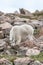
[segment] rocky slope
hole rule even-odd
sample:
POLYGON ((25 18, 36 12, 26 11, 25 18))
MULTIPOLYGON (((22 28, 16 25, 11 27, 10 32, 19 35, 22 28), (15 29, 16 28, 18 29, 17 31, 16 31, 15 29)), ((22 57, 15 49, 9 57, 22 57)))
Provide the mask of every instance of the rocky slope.
POLYGON ((43 11, 39 11, 37 10, 33 13, 29 12, 29 11, 22 8, 23 9, 19 9, 20 11, 20 13, 17 12, 17 11, 13 13, 5 13, 0 11, 0 65, 43 65, 43 11), (28 24, 34 27, 32 28, 35 28, 34 35, 34 40, 33 41, 29 41, 27 38, 25 41, 21 42, 21 44, 19 45, 15 45, 13 48, 11 45, 12 42, 10 42, 9 37, 9 33, 12 27, 16 25, 21 25, 25 23, 28 24))

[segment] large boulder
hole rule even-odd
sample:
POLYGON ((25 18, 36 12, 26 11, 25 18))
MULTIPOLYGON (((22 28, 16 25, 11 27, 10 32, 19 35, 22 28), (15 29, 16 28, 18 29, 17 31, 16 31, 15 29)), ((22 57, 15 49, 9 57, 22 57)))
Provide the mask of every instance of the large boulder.
POLYGON ((29 24, 27 23, 31 22, 30 19, 23 18, 15 17, 15 18, 14 22, 15 20, 14 25, 20 25, 25 23, 29 24))
POLYGON ((38 39, 39 44, 41 42, 43 42, 43 36, 40 36, 38 39))
POLYGON ((2 27, 2 29, 8 29, 12 27, 13 26, 9 24, 11 23, 6 22, 2 24, 0 24, 0 27, 2 27))
POLYGON ((10 30, 12 27, 12 25, 10 23, 6 22, 2 24, 0 24, 0 28, 1 27, 4 34, 4 35, 9 34, 10 30))
POLYGON ((28 16, 33 16, 32 13, 31 13, 27 10, 23 8, 19 9, 21 14, 30 15, 28 16))

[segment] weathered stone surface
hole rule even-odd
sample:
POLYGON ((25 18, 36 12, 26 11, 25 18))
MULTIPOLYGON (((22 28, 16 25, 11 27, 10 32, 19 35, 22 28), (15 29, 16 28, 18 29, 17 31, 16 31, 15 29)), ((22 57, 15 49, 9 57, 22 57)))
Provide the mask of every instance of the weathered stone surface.
MULTIPOLYGON (((39 54, 40 52, 43 52, 43 10, 41 11, 36 10, 33 14, 30 12, 24 9, 20 9, 20 13, 18 13, 17 11, 13 13, 4 13, 0 11, 0 55, 2 55, 2 54, 7 54, 7 55, 22 55, 22 56, 26 56, 27 55, 27 56, 30 56, 30 55, 36 55, 39 54), (9 32, 10 32, 10 30, 12 28, 12 26, 14 26, 14 25, 21 25, 25 23, 26 24, 32 25, 34 27, 34 30, 36 28, 38 31, 36 31, 38 33, 34 35, 36 37, 36 40, 35 39, 33 41, 30 41, 26 39, 26 40, 23 41, 22 39, 21 44, 20 45, 13 45, 13 43, 12 42, 10 42, 10 40, 9 40, 9 32), (34 20, 30 18, 36 18, 34 20), (23 18, 19 18, 23 16, 23 18), (17 14, 19 14, 17 15, 17 14), (12 43, 10 44, 10 43, 12 43), (40 15, 39 15, 40 14, 40 15), (26 18, 25 17, 26 17, 26 18), (37 20, 36 19, 37 19, 37 20), (37 27, 37 28, 36 27, 37 27)), ((28 64, 28 65, 41 65, 39 61, 35 61, 31 63, 26 57, 19 60, 19 58, 15 60, 17 60, 17 64, 16 61, 14 61, 14 63, 15 65, 19 65, 20 64, 20 65, 27 65, 28 64), (26 59, 25 59, 26 58, 26 59), (19 62, 20 61, 20 62, 19 62)), ((6 64, 4 64, 5 63, 7 62, 3 60, 1 61, 1 59, 0 59, 0 65, 3 65, 4 64, 4 65, 6 65, 6 64), (1 64, 2 61, 3 64, 1 64)), ((7 65, 10 65, 7 63, 7 65)), ((7 59, 6 59, 7 60, 7 59)), ((10 62, 10 61, 9 61, 10 62)), ((43 64, 42 64, 43 65, 43 64)))
POLYGON ((36 42, 33 42, 36 40, 31 41, 27 40, 23 42, 22 41, 21 46, 22 46, 30 48, 37 47, 36 42))
POLYGON ((38 28, 42 26, 43 26, 43 22, 41 21, 35 20, 31 20, 30 26, 31 24, 33 27, 37 27, 38 28))
POLYGON ((37 10, 33 13, 38 14, 39 14, 39 10, 37 10))
POLYGON ((19 12, 18 11, 14 11, 14 14, 19 14, 19 12))
POLYGON ((31 13, 27 10, 23 8, 19 9, 21 14, 30 15, 28 16, 33 16, 32 13, 31 13))
POLYGON ((28 57, 23 57, 25 58, 18 58, 15 60, 14 61, 14 65, 29 65, 27 64, 31 65, 30 64, 33 60, 28 57))
POLYGON ((1 17, 4 13, 5 12, 0 11, 0 15, 1 17))
POLYGON ((40 36, 38 39, 39 42, 43 42, 43 36, 40 36))
POLYGON ((31 65, 42 65, 42 63, 36 60, 37 61, 33 61, 35 62, 31 65))
POLYGON ((25 56, 26 54, 27 49, 28 51, 28 47, 22 47, 24 46, 20 47, 17 53, 17 55, 20 55, 25 56))
POLYGON ((2 24, 0 24, 0 26, 2 29, 4 35, 9 34, 10 30, 12 27, 12 25, 10 23, 6 22, 2 24))
POLYGON ((2 29, 8 29, 12 27, 13 26, 8 23, 8 22, 4 22, 6 23, 0 24, 0 27, 2 27, 2 29))
POLYGON ((0 17, 0 23, 4 23, 6 18, 7 17, 3 15, 1 16, 0 17))
POLYGON ((38 19, 38 20, 43 21, 43 16, 39 16, 38 19))
POLYGON ((5 49, 6 47, 6 43, 7 42, 3 41, 3 39, 0 39, 0 51, 5 49))
POLYGON ((12 65, 12 63, 8 60, 4 58, 3 58, 1 59, 0 60, 0 65, 12 65))
MULTIPOLYGON (((40 33, 39 31, 40 36, 43 36, 43 25, 40 29, 40 33)), ((43 24, 43 23, 42 22, 42 24, 43 24)))
POLYGON ((26 53, 27 56, 36 55, 38 55, 40 52, 41 51, 36 49, 32 48, 34 49, 28 49, 26 53))
POLYGON ((15 18, 14 22, 15 20, 14 25, 20 25, 25 23, 29 24, 27 23, 31 22, 30 19, 23 18, 15 17, 15 18))
POLYGON ((0 39, 4 38, 4 36, 3 31, 0 31, 0 39))

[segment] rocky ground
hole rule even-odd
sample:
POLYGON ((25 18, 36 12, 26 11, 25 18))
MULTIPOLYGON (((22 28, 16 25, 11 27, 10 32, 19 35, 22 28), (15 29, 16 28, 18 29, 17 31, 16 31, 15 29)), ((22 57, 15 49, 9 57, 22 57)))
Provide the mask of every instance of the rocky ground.
POLYGON ((39 11, 37 10, 33 13, 30 12, 22 8, 23 9, 19 9, 20 11, 20 12, 19 14, 16 10, 14 13, 4 13, 0 11, 0 65, 43 65, 43 11, 39 11), (9 37, 9 33, 12 27, 16 25, 21 25, 25 23, 28 24, 32 26, 34 26, 32 27, 36 29, 34 32, 34 37, 35 37, 33 41, 29 41, 27 38, 25 41, 21 42, 21 44, 19 45, 15 45, 13 48, 11 45, 12 42, 10 42, 9 37))

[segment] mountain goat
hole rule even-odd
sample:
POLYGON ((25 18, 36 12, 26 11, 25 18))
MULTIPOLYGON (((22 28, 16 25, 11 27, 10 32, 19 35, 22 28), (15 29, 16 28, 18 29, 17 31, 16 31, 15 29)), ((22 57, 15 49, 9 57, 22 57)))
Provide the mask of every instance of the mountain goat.
POLYGON ((10 40, 15 44, 20 44, 21 41, 26 39, 28 36, 29 40, 33 40, 33 36, 34 30, 32 26, 27 24, 25 24, 21 25, 17 26, 17 25, 12 27, 11 31, 10 32, 10 40))

